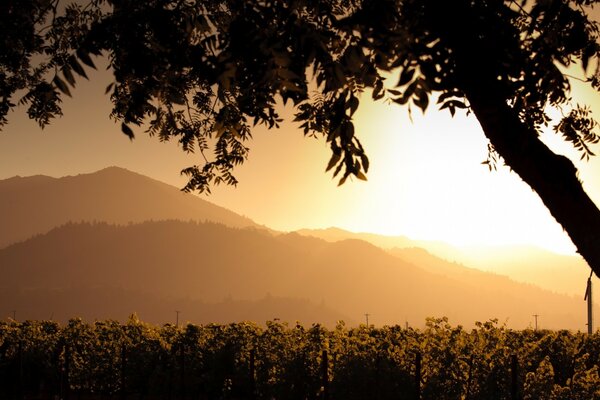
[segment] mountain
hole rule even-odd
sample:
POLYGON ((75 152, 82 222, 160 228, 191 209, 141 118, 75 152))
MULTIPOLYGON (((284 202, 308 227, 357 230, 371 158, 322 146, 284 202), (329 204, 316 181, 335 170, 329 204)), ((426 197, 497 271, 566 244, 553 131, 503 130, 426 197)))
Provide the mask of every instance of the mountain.
POLYGON ((155 220, 172 219, 219 222, 233 227, 249 227, 262 228, 249 219, 201 199, 195 195, 184 193, 177 188, 136 173, 117 167, 110 167, 93 173, 57 178, 43 176, 15 177, 0 181, 0 219, 2 226, 0 233, 0 248, 28 238, 35 234, 47 232, 51 229, 68 222, 95 221, 123 224, 155 220))
POLYGON ((464 255, 459 249, 440 241, 415 240, 405 236, 392 236, 361 232, 361 233, 350 232, 336 227, 331 227, 324 229, 301 229, 295 232, 304 236, 309 236, 323 239, 330 242, 334 242, 349 239, 356 239, 365 241, 384 249, 401 248, 420 248, 425 249, 429 252, 447 260, 456 261, 460 260, 464 255))
MULTIPOLYGON (((579 298, 556 294, 497 275, 466 269, 458 265, 418 266, 364 241, 353 239, 331 242, 294 233, 276 235, 267 231, 227 227, 223 224, 169 221, 162 221, 120 226, 103 223, 70 223, 0 250, 0 294, 3 314, 9 316, 13 309, 22 317, 44 311, 35 318, 46 318, 51 311, 57 319, 61 308, 69 308, 69 317, 76 311, 87 316, 124 315, 138 310, 136 304, 157 304, 140 313, 150 319, 173 318, 174 310, 179 310, 194 322, 202 315, 203 305, 227 303, 222 299, 234 299, 247 305, 270 299, 281 299, 280 305, 291 299, 304 299, 304 310, 314 313, 312 318, 303 317, 307 323, 321 322, 322 315, 343 315, 361 322, 365 313, 371 314, 370 321, 377 325, 403 323, 420 326, 428 316, 448 316, 451 322, 471 326, 476 322, 496 318, 514 328, 524 328, 531 325, 533 314, 540 314, 540 326, 547 328, 585 329, 585 303, 579 298), (82 300, 66 300, 64 293, 77 293, 82 300), (150 316, 153 308, 162 313, 150 316)), ((299 318, 301 306, 295 311, 291 305, 278 308, 277 317, 292 322, 299 318)), ((251 314, 238 310, 236 315, 222 315, 223 320, 231 318, 249 319, 251 314)))
MULTIPOLYGON (((527 282, 558 292, 572 294, 582 298, 585 292, 587 279, 591 271, 585 260, 579 255, 573 256, 557 254, 539 248, 528 246, 500 246, 496 247, 481 246, 462 249, 465 255, 462 260, 466 264, 512 277, 520 281, 527 282)), ((594 287, 600 288, 600 279, 594 276, 593 281, 594 287)))
MULTIPOLYGON (((435 265, 435 268, 442 268, 441 264, 455 264, 461 267, 475 268, 479 270, 507 276, 516 281, 538 286, 547 290, 577 296, 583 298, 587 279, 590 273, 590 269, 582 257, 557 254, 552 252, 531 246, 501 246, 455 247, 442 242, 417 240, 413 240, 403 236, 389 236, 366 233, 355 233, 335 228, 326 229, 304 229, 297 232, 303 235, 319 238, 332 242, 348 239, 355 239, 364 240, 398 255, 403 250, 411 249, 413 256, 426 253, 430 256, 423 258, 408 258, 418 265, 426 267, 435 265)), ((600 279, 593 277, 594 287, 600 287, 600 279)), ((408 257, 405 250, 402 257, 408 257)))

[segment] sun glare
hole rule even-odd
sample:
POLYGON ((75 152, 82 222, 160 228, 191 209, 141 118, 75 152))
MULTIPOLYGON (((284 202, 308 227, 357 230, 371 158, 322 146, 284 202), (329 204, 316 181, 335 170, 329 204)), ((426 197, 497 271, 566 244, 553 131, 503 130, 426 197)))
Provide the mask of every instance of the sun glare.
POLYGON ((457 245, 505 245, 529 243, 562 253, 573 253, 573 246, 568 238, 543 205, 541 201, 519 177, 500 163, 496 172, 481 163, 487 159, 487 142, 476 119, 463 113, 452 118, 449 113, 437 111, 433 106, 423 116, 420 110, 413 110, 411 119, 406 111, 398 107, 364 101, 356 119, 357 130, 372 160, 366 201, 371 204, 362 216, 349 225, 355 230, 370 231, 386 234, 403 234, 416 239, 440 240, 457 245))

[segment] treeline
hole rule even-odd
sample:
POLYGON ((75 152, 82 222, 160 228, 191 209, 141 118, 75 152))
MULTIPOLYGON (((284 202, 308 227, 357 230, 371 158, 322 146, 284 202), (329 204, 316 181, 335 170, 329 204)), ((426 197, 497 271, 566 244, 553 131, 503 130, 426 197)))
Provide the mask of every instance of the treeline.
POLYGON ((155 326, 144 323, 133 316, 124 324, 114 321, 100 321, 90 324, 75 318, 64 326, 52 321, 0 322, 0 398, 7 399, 388 399, 600 399, 600 383, 598 365, 600 358, 600 336, 564 331, 514 331, 498 325, 496 321, 477 324, 477 328, 469 331, 459 326, 451 326, 445 318, 428 320, 423 330, 395 326, 346 328, 342 322, 332 331, 316 324, 309 328, 271 321, 262 327, 251 322, 222 325, 155 326))

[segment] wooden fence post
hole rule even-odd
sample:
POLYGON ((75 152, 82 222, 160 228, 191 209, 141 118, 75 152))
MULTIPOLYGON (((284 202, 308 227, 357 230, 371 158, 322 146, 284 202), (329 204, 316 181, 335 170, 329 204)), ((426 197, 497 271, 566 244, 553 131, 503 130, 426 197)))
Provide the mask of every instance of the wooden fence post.
POLYGON ((421 372, 422 356, 420 352, 416 352, 415 363, 415 398, 416 400, 420 400, 421 398, 421 372))

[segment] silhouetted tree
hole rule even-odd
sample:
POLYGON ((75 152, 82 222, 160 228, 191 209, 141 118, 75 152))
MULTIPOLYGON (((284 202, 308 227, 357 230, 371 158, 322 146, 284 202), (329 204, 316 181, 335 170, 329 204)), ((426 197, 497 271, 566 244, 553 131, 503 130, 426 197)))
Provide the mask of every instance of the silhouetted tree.
POLYGON ((63 5, 57 0, 3 0, 0 5, 0 123, 6 123, 6 116, 16 101, 27 106, 29 115, 42 126, 61 113, 60 98, 95 66, 91 55, 106 55, 114 72, 114 81, 107 89, 114 105, 111 116, 122 123, 122 132, 133 138, 132 126, 146 123, 148 133, 165 140, 175 138, 185 151, 199 150, 203 163, 183 170, 190 178, 185 190, 207 190, 210 184, 237 183, 231 170, 247 158, 251 125, 264 124, 274 128, 281 120, 276 107, 277 99, 294 102, 296 117, 305 134, 324 134, 333 154, 327 167, 343 183, 351 174, 363 180, 370 164, 354 131, 352 117, 359 105, 361 93, 369 89, 372 97, 426 110, 433 95, 442 110, 468 109, 477 117, 489 142, 489 165, 493 168, 499 157, 536 191, 595 272, 600 275, 600 211, 584 191, 572 161, 549 150, 539 139, 540 130, 551 122, 546 110, 550 107, 560 108, 564 116, 553 129, 587 158, 593 154, 589 146, 599 140, 588 108, 571 104, 569 83, 564 68, 580 62, 587 84, 600 89, 598 28, 586 15, 593 0, 452 0, 248 0, 94 0, 84 5, 63 5), (399 80, 387 86, 385 77, 392 76, 399 80), (592 63, 596 71, 588 72, 592 63))

